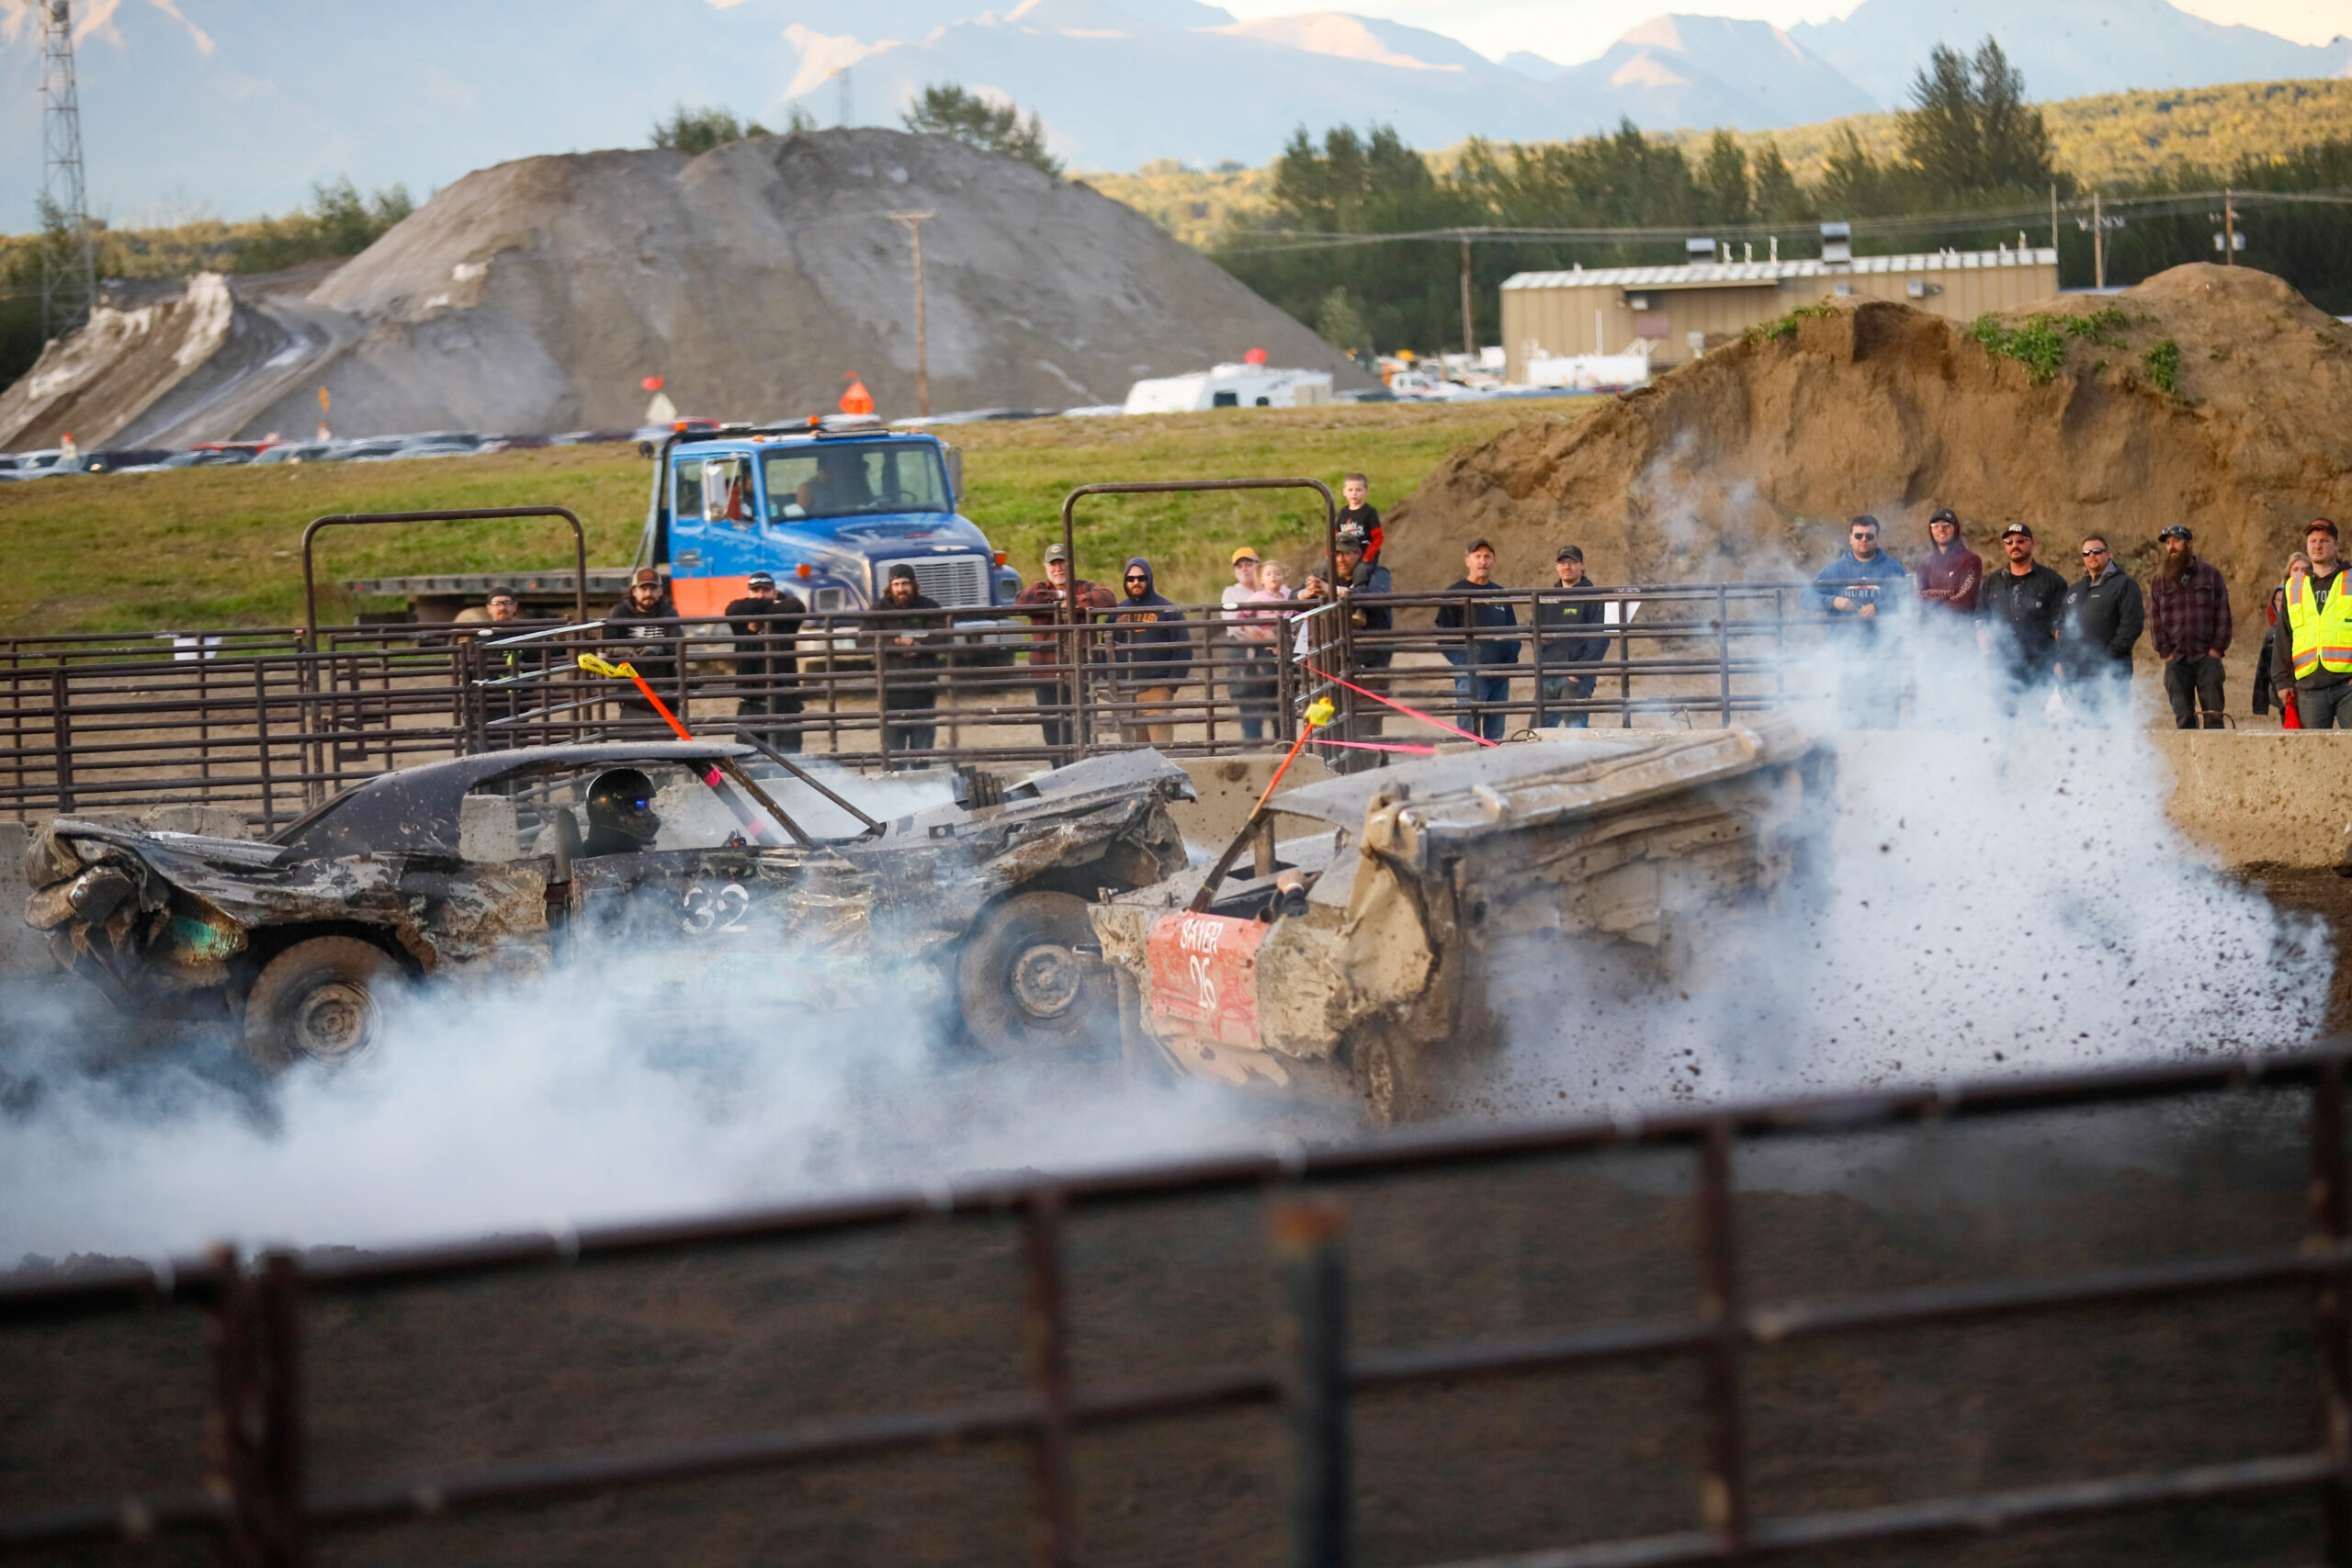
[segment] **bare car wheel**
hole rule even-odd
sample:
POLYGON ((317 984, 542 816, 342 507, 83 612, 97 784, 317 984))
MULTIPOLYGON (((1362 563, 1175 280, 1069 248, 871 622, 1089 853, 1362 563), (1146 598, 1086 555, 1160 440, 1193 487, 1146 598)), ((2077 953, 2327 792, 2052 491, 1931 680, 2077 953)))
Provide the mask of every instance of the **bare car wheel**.
POLYGON ((300 942, 277 955, 263 969, 246 1000, 243 1043, 248 1056, 265 1069, 277 1070, 305 1060, 340 1066, 365 1054, 380 1039, 387 992, 403 977, 400 965, 380 949, 360 939, 326 935, 300 942))
POLYGON ((1011 897, 984 913, 959 958, 957 976, 961 1015, 973 1042, 994 1057, 1090 1052, 1116 1042, 1118 1023, 1117 993, 1112 975, 1093 955, 1078 951, 1095 942, 1083 899, 1060 892, 1031 892, 1011 897))

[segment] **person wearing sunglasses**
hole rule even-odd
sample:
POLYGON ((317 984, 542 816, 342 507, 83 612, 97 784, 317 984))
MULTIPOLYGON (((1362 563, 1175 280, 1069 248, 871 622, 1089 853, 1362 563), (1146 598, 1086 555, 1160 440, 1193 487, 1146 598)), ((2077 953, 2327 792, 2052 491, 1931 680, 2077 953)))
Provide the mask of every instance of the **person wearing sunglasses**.
POLYGON ((1174 728, 1170 709, 1176 688, 1184 682, 1191 666, 1190 635, 1183 613, 1155 591, 1152 569, 1148 559, 1138 557, 1128 559, 1122 578, 1125 593, 1113 618, 1117 625, 1113 633, 1114 662, 1123 701, 1134 706, 1121 720, 1122 739, 1161 745, 1174 740, 1174 728))
POLYGON ((2080 552, 2086 576, 2069 588, 2060 605, 2056 670, 2068 703, 2086 716, 2113 721, 2128 714, 2133 649, 2145 627, 2144 600, 2139 584, 2113 558, 2108 540, 2095 534, 2083 542, 2080 552))
POLYGON ((1897 674, 1878 645, 1882 618, 1894 615, 1907 594, 1908 576, 1903 565, 1880 547, 1881 524, 1875 516, 1861 513, 1849 520, 1847 549, 1821 570, 1806 595, 1809 606, 1829 618, 1833 641, 1842 648, 1844 668, 1840 681, 1840 710, 1846 724, 1856 728, 1893 728, 1898 716, 1900 692, 1897 674))

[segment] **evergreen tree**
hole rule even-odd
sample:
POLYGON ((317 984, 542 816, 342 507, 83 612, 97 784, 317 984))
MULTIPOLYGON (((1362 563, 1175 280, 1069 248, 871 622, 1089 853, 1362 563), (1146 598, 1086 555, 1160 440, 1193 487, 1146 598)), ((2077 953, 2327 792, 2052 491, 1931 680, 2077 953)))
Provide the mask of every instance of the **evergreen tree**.
POLYGON ((1900 117, 1900 130, 1905 158, 1931 202, 1962 199, 1995 192, 2046 188, 2054 179, 2054 148, 2041 113, 2026 105, 2024 74, 2010 64, 1996 40, 1987 36, 1972 62, 1956 51, 1939 44, 1916 76, 1910 92, 1914 107, 1900 117))
POLYGON ((1324 296, 1318 310, 1315 327, 1318 336, 1361 364, 1369 365, 1377 356, 1371 333, 1346 287, 1334 288, 1324 296))
POLYGON ((1765 222, 1788 222, 1804 218, 1810 208, 1775 141, 1768 141, 1754 163, 1753 187, 1753 207, 1756 217, 1765 222))
POLYGON ((1035 111, 1023 120, 1016 106, 994 103, 955 84, 926 85, 917 105, 901 118, 906 129, 916 133, 944 135, 981 149, 1022 159, 1048 175, 1059 176, 1063 165, 1046 151, 1046 131, 1035 111))
POLYGON ((1840 218, 1885 210, 1890 180, 1850 126, 1841 127, 1826 164, 1821 189, 1822 210, 1840 218))
POLYGON ((1729 224, 1746 224, 1753 212, 1747 157, 1727 130, 1717 129, 1714 133, 1699 180, 1701 201, 1705 220, 1729 224))

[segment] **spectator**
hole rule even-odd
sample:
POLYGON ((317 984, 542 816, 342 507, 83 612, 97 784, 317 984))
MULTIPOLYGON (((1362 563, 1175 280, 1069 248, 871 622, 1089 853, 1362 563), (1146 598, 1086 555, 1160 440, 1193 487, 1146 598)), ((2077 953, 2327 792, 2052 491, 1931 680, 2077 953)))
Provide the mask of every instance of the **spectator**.
POLYGON ((519 604, 514 593, 503 589, 491 591, 482 605, 465 608, 456 615, 453 624, 465 626, 503 625, 519 620, 519 604))
POLYGON ((2233 620, 2225 581, 2218 569, 2195 556, 2191 529, 2175 523, 2159 535, 2162 555, 2147 586, 2148 621, 2154 652, 2164 660, 2164 684, 2178 729, 2199 728, 2217 729, 2224 728, 2224 657, 2233 637, 2233 620))
MULTIPOLYGON (((1309 604, 1328 603, 1336 598, 1348 603, 1350 645, 1355 680, 1369 690, 1385 690, 1385 673, 1393 662, 1394 649, 1386 644, 1394 626, 1394 611, 1381 601, 1394 592, 1389 570, 1370 561, 1370 537, 1362 527, 1351 523, 1338 528, 1334 545, 1335 569, 1340 581, 1336 589, 1317 572, 1310 572, 1298 598, 1309 604)), ((1345 705, 1354 716, 1340 738, 1363 739, 1379 737, 1385 727, 1385 711, 1366 698, 1360 704, 1345 705)))
MULTIPOLYGON (((928 717, 938 703, 938 685, 931 673, 942 661, 932 634, 946 627, 945 615, 893 616, 876 622, 878 655, 883 662, 885 750, 892 754, 933 750, 936 726, 928 717), (922 714, 924 719, 890 722, 890 715, 922 714)), ((912 567, 901 562, 889 570, 885 594, 876 609, 888 612, 941 611, 943 607, 922 593, 912 567)), ((916 764, 892 761, 893 770, 916 764)))
POLYGON ((1973 616, 1978 611, 1979 592, 1983 575, 1983 560, 1960 540, 1960 522, 1954 511, 1940 509, 1929 520, 1930 550, 1920 559, 1917 572, 1920 600, 1962 616, 1973 616))
POLYGON ((2285 587, 2284 614, 2273 636, 2277 646, 2271 664, 2274 680, 2281 667, 2290 671, 2300 727, 2306 729, 2352 728, 2352 600, 2340 593, 2343 568, 2336 524, 2322 517, 2309 524, 2303 543, 2309 568, 2291 571, 2285 587))
POLYGON ((1016 598, 1014 607, 1027 611, 1033 624, 1046 630, 1044 636, 1027 645, 1031 671, 1046 676, 1034 688, 1037 705, 1046 713, 1040 722, 1045 745, 1060 750, 1076 746, 1078 739, 1076 676, 1080 664, 1073 656, 1091 643, 1091 635, 1080 629, 1089 625, 1091 612, 1112 610, 1117 601, 1107 589, 1088 580, 1072 581, 1068 555, 1062 544, 1050 545, 1044 557, 1046 578, 1026 587, 1016 598))
MULTIPOLYGON (((1210 674, 1215 677, 1220 660, 1227 667, 1225 682, 1229 695, 1237 704, 1242 701, 1241 685, 1253 678, 1247 665, 1250 649, 1237 629, 1242 605, 1257 594, 1261 558, 1251 547, 1238 547, 1229 558, 1233 581, 1221 591, 1220 617, 1226 627, 1223 640, 1229 651, 1211 656, 1210 674)), ((1245 724, 1245 738, 1255 739, 1245 724)))
POLYGON ((2064 595, 2058 629, 2058 671, 2069 696, 2093 716, 2120 714, 2128 708, 2133 649, 2145 626, 2144 605, 2141 587, 2114 561, 2105 537, 2094 534, 2084 541, 2081 549, 2086 576, 2064 595))
POLYGON ((1581 547, 1567 544, 1555 555, 1559 593, 1546 593, 1537 600, 1532 615, 1541 688, 1541 727, 1589 728, 1589 714, 1580 708, 1570 711, 1566 705, 1589 701, 1598 678, 1592 668, 1604 657, 1608 645, 1607 636, 1545 636, 1545 627, 1600 627, 1606 623, 1599 588, 1587 578, 1581 547))
POLYGON ((2056 626, 2067 583, 2056 570, 2034 561, 2035 539, 2029 525, 2014 522, 2002 532, 2005 569, 1986 575, 1980 587, 1980 645, 1991 657, 1994 695, 2003 713, 2014 716, 2024 694, 2049 681, 2055 652, 2056 626))
MULTIPOLYGON (((1363 472, 1352 472, 1344 477, 1342 487, 1343 508, 1337 516, 1337 526, 1341 533, 1352 527, 1363 536, 1364 546, 1359 556, 1358 570, 1368 577, 1369 572, 1377 568, 1385 536, 1379 512, 1369 503, 1369 479, 1363 472)), ((1369 588, 1368 581, 1358 581, 1352 586, 1369 588)))
MULTIPOLYGON (((605 624, 607 639, 620 645, 614 651, 615 662, 628 662, 668 704, 679 704, 674 687, 678 668, 677 647, 683 635, 674 608, 656 570, 641 567, 633 574, 625 601, 609 615, 605 624)), ((655 711, 630 682, 617 700, 625 713, 656 719, 655 711)))
MULTIPOLYGON (((797 659, 794 645, 808 607, 797 595, 780 592, 772 573, 757 570, 747 579, 745 595, 729 602, 724 609, 736 647, 735 671, 745 694, 739 698, 738 717, 791 717, 802 713, 802 699, 797 685, 797 659)), ((801 735, 797 725, 754 727, 763 739, 781 751, 797 752, 801 750, 801 735)))
POLYGON ((1822 569, 1806 595, 1808 605, 1830 617, 1833 641, 1844 645, 1840 682, 1840 709, 1846 722, 1854 728, 1891 728, 1899 713, 1900 694, 1894 668, 1876 649, 1881 618, 1896 611, 1898 601, 1886 595, 1907 577, 1900 562, 1879 548, 1881 524, 1874 516, 1861 513, 1849 520, 1849 549, 1822 569))
MULTIPOLYGON (((2282 729, 2297 729, 2301 727, 2291 679, 2280 683, 2279 677, 2288 671, 2277 646, 2276 629, 2285 618, 2286 590, 2283 584, 2271 590, 2266 607, 2267 620, 2255 673, 2251 706, 2256 715, 2267 715, 2275 695, 2279 706, 2282 729)), ((2291 555, 2286 570, 2286 581, 2291 581, 2297 573, 2311 570, 2310 558, 2300 550, 2291 555)))
POLYGON ((1491 580, 1495 553, 1487 539, 1473 539, 1464 554, 1464 576, 1447 589, 1460 599, 1437 610, 1437 627, 1464 632, 1462 643, 1446 647, 1445 656, 1458 670, 1455 684, 1460 728, 1490 741, 1499 741, 1507 732, 1508 716, 1500 707, 1510 700, 1510 676, 1487 672, 1516 662, 1521 643, 1516 638, 1482 637, 1479 633, 1518 626, 1514 606, 1501 597, 1507 591, 1491 580))
POLYGON ((1154 589, 1152 567, 1144 557, 1129 558, 1123 578, 1125 595, 1113 617, 1119 626, 1114 633, 1115 678, 1133 711, 1122 720, 1122 738, 1127 740, 1164 744, 1173 742, 1174 728, 1170 711, 1175 691, 1190 672, 1191 655, 1186 616, 1154 589))
POLYGON ((1256 573, 1258 586, 1237 610, 1233 635, 1243 654, 1243 673, 1233 688, 1240 705, 1243 739, 1253 742, 1264 739, 1266 723, 1274 713, 1279 684, 1278 658, 1283 612, 1281 607, 1290 602, 1286 570, 1279 560, 1261 564, 1256 573))

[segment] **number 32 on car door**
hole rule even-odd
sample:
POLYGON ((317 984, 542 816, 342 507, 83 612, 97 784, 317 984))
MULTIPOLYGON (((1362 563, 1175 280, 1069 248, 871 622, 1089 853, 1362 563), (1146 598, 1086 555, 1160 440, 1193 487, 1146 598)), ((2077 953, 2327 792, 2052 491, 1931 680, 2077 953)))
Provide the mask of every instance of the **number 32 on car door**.
POLYGON ((729 882, 715 890, 700 883, 690 886, 684 896, 682 931, 691 936, 745 931, 749 929, 743 922, 751 902, 748 890, 740 884, 729 882))

